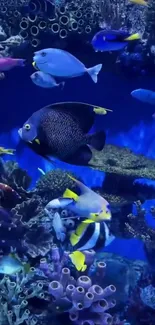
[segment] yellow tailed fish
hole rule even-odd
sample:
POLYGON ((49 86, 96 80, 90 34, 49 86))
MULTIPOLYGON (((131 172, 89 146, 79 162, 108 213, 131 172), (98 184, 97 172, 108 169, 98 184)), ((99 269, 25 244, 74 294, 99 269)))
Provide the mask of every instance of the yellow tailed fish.
POLYGON ((16 150, 14 149, 7 149, 3 147, 0 147, 0 155, 6 154, 10 155, 14 155, 14 154, 16 150))
POLYGON ((123 40, 125 41, 130 41, 137 40, 141 39, 141 37, 139 33, 134 33, 136 34, 133 34, 128 37, 123 40))
POLYGON ((78 271, 83 272, 87 269, 87 265, 85 263, 85 256, 82 252, 78 251, 74 251, 76 252, 71 253, 69 256, 73 264, 78 271))

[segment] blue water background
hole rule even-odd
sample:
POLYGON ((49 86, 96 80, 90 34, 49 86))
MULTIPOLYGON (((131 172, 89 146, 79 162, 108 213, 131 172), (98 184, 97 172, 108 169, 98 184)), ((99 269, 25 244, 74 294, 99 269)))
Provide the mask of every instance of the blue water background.
MULTIPOLYGON (((117 75, 113 73, 104 72, 100 73, 98 82, 95 86, 89 76, 80 77, 73 80, 68 80, 63 91, 59 89, 48 90, 37 87, 32 83, 29 77, 33 71, 31 66, 25 69, 17 69, 8 73, 5 80, 0 81, 1 114, 0 125, 0 146, 15 148, 19 141, 17 130, 18 130, 33 112, 44 106, 54 102, 67 101, 81 101, 90 103, 112 109, 114 113, 110 113, 105 116, 97 117, 93 131, 104 129, 107 131, 107 143, 125 146, 132 149, 136 153, 141 153, 151 158, 155 158, 155 122, 152 118, 152 115, 155 111, 155 107, 141 103, 132 98, 130 94, 133 89, 140 88, 155 90, 155 78, 145 77, 128 78, 127 76, 117 75)), ((21 156, 15 156, 21 167, 27 170, 33 179, 32 187, 40 175, 38 167, 46 171, 54 168, 46 161, 25 147, 21 156)), ((136 239, 128 240, 116 239, 106 250, 125 256, 132 259, 146 259, 143 249, 143 243, 136 239)), ((104 172, 95 171, 85 167, 77 167, 68 165, 58 162, 58 167, 72 171, 78 176, 82 178, 86 185, 90 186, 101 186, 104 179, 104 172)), ((147 216, 147 222, 153 227, 155 227, 155 223, 148 211, 147 216)), ((152 201, 146 201, 144 207, 149 211, 150 206, 155 203, 152 201)), ((10 156, 6 159, 15 159, 10 156)))

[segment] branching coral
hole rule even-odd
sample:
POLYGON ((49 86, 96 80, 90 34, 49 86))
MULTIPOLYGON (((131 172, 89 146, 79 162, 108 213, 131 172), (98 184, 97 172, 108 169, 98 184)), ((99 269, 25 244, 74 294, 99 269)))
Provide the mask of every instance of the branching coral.
POLYGON ((35 314, 32 308, 29 304, 30 299, 36 297, 37 297, 39 301, 46 298, 43 293, 44 291, 44 285, 43 281, 35 280, 35 269, 31 267, 29 274, 21 273, 11 277, 5 275, 0 282, 0 325, 19 325, 25 323, 29 325, 34 325, 38 323, 38 319, 35 314))

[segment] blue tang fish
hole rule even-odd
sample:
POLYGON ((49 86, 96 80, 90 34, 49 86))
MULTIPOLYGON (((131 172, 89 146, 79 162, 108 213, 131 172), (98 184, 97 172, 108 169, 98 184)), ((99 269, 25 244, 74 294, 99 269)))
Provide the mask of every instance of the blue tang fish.
POLYGON ((150 105, 155 105, 155 92, 150 90, 144 89, 140 89, 142 88, 138 89, 137 89, 131 92, 131 96, 137 99, 142 102, 152 104, 150 105))
POLYGON ((102 63, 90 68, 86 68, 84 64, 74 56, 68 52, 60 49, 50 48, 47 49, 43 49, 34 53, 33 62, 34 60, 33 65, 34 65, 40 70, 45 73, 49 74, 55 77, 67 78, 71 78, 81 76, 87 73, 88 73, 94 82, 97 83, 97 76, 100 71, 102 67, 102 63))
POLYGON ((94 49, 94 50, 103 52, 110 51, 117 51, 121 50, 127 46, 129 42, 133 41, 138 40, 140 39, 140 35, 138 33, 134 34, 131 35, 129 32, 121 30, 102 30, 97 33, 94 36, 91 43, 94 49))
POLYGON ((52 76, 41 71, 36 71, 38 72, 34 72, 30 77, 33 83, 38 86, 44 88, 50 88, 59 87, 59 86, 63 87, 65 83, 64 82, 58 83, 56 81, 52 76))

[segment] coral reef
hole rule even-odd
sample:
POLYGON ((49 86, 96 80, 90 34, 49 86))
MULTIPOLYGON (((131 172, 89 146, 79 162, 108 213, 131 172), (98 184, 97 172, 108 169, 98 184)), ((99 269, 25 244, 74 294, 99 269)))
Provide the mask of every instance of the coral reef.
MULTIPOLYGON (((3 159, 0 159, 0 182, 9 186, 15 191, 18 193, 21 200, 19 200, 19 201, 32 197, 32 196, 34 192, 32 192, 28 190, 31 183, 31 179, 27 172, 19 167, 18 163, 17 162, 8 160, 5 163, 3 159)), ((8 204, 8 197, 7 199, 7 206, 8 204)), ((13 203, 18 203, 18 201, 16 201, 13 203)))
MULTIPOLYGON (((77 273, 74 277, 71 275, 71 271, 70 267, 66 267, 68 264, 68 254, 66 251, 61 257, 58 247, 53 246, 51 253, 52 264, 48 264, 46 260, 41 260, 40 267, 46 275, 52 280, 49 284, 48 291, 52 298, 51 304, 55 303, 54 304, 58 313, 61 311, 62 306, 64 307, 64 311, 68 311, 69 315, 69 319, 76 324, 83 324, 87 323, 92 324, 96 323, 99 324, 113 324, 113 319, 111 315, 107 311, 116 305, 116 301, 113 299, 111 299, 111 295, 116 291, 115 287, 113 285, 109 285, 104 289, 100 286, 87 275, 85 274, 81 276, 77 273)), ((100 279, 101 277, 103 282, 106 264, 98 262, 96 268, 97 273, 100 273, 100 279)), ((52 306, 49 308, 52 310, 52 306)))
POLYGON ((129 178, 128 177, 133 180, 137 178, 142 178, 155 179, 154 170, 154 160, 149 159, 142 155, 137 155, 133 153, 130 149, 112 145, 106 145, 102 151, 100 152, 93 150, 93 157, 90 163, 94 166, 93 169, 98 169, 105 172, 110 174, 114 174, 115 177, 119 176, 120 177, 126 177, 127 180, 129 178))
POLYGON ((14 276, 4 276, 0 281, 0 324, 3 325, 11 325, 9 324, 18 325, 23 324, 34 325, 38 323, 38 319, 42 316, 41 313, 44 312, 40 310, 40 314, 37 314, 35 306, 32 304, 34 297, 37 301, 39 305, 43 299, 47 300, 44 294, 45 288, 44 290, 45 280, 43 281, 37 279, 36 273, 34 268, 31 268, 29 273, 27 275, 23 272, 14 276))
MULTIPOLYGON (((138 282, 141 278, 141 274, 145 273, 145 274, 149 273, 150 269, 147 262, 142 261, 138 260, 128 260, 128 259, 118 255, 112 253, 100 252, 102 253, 97 253, 95 259, 95 263, 98 263, 98 261, 104 262, 106 265, 106 271, 104 277, 104 282, 107 286, 111 283, 115 284, 116 290, 116 291, 113 296, 116 300, 118 305, 119 304, 121 303, 126 304, 126 301, 127 302, 131 288, 133 289, 137 286, 138 282), (117 273, 117 278, 116 276, 117 273)), ((100 284, 101 283, 98 277, 98 283, 100 284)))
MULTIPOLYGON (((53 199, 60 197, 61 197, 66 189, 67 188, 77 192, 78 190, 77 186, 76 186, 75 182, 68 177, 68 171, 65 171, 60 169, 56 169, 48 172, 40 178, 36 184, 36 194, 37 194, 42 197, 42 201, 45 205, 46 204, 53 199)), ((75 177, 75 175, 71 174, 73 177, 75 177)))
POLYGON ((106 145, 103 151, 99 152, 93 151, 93 157, 90 163, 94 166, 93 168, 105 172, 106 176, 102 187, 99 191, 101 195, 108 197, 113 196, 112 198, 121 204, 125 199, 128 203, 132 203, 137 200, 145 201, 145 200, 155 198, 155 189, 151 186, 136 183, 135 180, 138 178, 142 178, 155 179, 154 172, 154 160, 149 159, 141 155, 136 155, 130 150, 126 148, 119 147, 112 145, 106 145), (113 184, 113 186, 110 185, 113 184))
POLYGON ((139 279, 135 288, 130 288, 130 292, 126 308, 126 312, 125 313, 127 318, 134 324, 138 322, 138 324, 146 325, 150 324, 153 325, 155 321, 155 312, 154 314, 155 304, 154 293, 155 289, 154 284, 154 273, 152 272, 143 272, 141 275, 140 279, 139 279))

